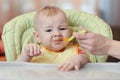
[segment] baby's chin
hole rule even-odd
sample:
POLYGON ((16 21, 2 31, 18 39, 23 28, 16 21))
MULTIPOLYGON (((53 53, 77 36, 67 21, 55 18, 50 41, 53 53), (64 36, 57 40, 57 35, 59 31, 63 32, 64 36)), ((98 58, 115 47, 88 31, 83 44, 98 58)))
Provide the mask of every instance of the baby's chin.
POLYGON ((60 51, 64 49, 65 49, 65 47, 69 44, 63 44, 65 45, 61 44, 63 45, 59 44, 61 45, 58 44, 56 45, 52 45, 47 48, 54 51, 60 51))

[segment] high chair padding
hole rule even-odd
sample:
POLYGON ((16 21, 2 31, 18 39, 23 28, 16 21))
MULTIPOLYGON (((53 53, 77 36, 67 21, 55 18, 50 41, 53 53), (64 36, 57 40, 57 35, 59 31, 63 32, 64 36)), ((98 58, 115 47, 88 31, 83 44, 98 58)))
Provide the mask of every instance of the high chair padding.
MULTIPOLYGON (((33 18, 36 12, 32 12, 24 14, 23 14, 11 20, 7 23, 5 25, 3 31, 2 37, 4 45, 5 53, 7 61, 15 61, 15 59, 16 59, 18 55, 20 55, 24 46, 28 43, 35 42, 33 35, 34 27, 33 18)), ((70 26, 72 27, 74 31, 78 31, 79 30, 79 26, 83 26, 85 29, 93 32, 98 33, 112 39, 112 32, 110 26, 101 19, 98 17, 94 15, 79 11, 71 10, 64 10, 67 16, 68 21, 69 25, 70 26)), ((87 52, 88 55, 91 62, 103 62, 107 60, 107 55, 102 56, 98 56, 92 55, 87 52)))

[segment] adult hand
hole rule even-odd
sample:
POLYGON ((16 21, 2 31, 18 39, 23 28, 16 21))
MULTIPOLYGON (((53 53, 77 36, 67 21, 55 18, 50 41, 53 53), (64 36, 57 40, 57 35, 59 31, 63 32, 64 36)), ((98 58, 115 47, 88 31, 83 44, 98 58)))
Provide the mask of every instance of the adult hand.
POLYGON ((76 38, 80 46, 87 50, 91 53, 94 54, 98 54, 99 55, 108 53, 109 47, 110 49, 111 39, 108 39, 108 38, 96 33, 88 32, 84 34, 80 34, 75 32, 73 34, 76 38))

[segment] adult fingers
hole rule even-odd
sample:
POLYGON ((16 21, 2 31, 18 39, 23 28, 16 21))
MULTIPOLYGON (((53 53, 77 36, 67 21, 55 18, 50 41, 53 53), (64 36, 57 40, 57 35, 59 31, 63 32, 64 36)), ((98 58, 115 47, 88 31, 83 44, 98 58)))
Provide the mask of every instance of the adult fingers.
POLYGON ((80 44, 83 44, 91 46, 95 46, 97 43, 93 40, 89 39, 91 40, 85 39, 87 40, 78 40, 79 45, 80 44))
POLYGON ((90 52, 94 51, 95 50, 95 46, 93 49, 93 46, 91 46, 84 44, 80 44, 81 47, 89 51, 90 52))
POLYGON ((86 39, 85 34, 80 34, 76 32, 73 32, 73 36, 77 38, 78 40, 82 40, 86 39))

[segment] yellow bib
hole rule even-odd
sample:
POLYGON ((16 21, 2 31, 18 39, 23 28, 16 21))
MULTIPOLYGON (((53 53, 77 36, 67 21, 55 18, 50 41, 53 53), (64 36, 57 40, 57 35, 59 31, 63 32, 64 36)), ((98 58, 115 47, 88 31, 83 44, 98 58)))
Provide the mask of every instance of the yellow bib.
POLYGON ((31 61, 32 62, 46 63, 53 64, 58 64, 63 62, 71 56, 74 55, 78 54, 76 50, 78 49, 78 46, 77 45, 69 44, 65 49, 59 52, 55 52, 47 50, 45 47, 41 47, 41 51, 45 54, 43 55, 41 55, 33 58, 31 61))

